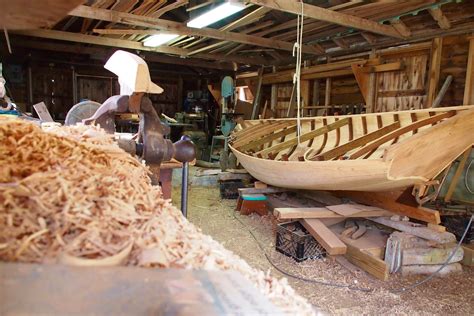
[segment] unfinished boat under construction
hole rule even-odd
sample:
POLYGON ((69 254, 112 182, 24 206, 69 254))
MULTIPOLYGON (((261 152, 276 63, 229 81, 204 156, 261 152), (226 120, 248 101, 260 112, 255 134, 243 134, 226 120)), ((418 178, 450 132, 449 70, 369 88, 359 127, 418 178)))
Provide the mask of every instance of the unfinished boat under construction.
POLYGON ((443 171, 454 160, 474 144, 474 106, 459 106, 453 107, 341 116, 329 116, 301 118, 299 124, 296 118, 243 121, 231 136, 230 147, 244 168, 255 178, 273 186, 296 189, 325 190, 387 191, 425 184, 443 171))

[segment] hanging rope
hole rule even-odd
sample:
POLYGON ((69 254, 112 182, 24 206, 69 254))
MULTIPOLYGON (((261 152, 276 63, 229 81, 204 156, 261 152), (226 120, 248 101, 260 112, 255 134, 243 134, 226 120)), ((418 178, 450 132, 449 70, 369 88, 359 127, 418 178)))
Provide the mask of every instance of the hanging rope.
POLYGON ((303 1, 301 0, 301 14, 297 18, 297 40, 293 47, 293 58, 296 54, 296 67, 295 72, 293 78, 293 84, 296 84, 297 102, 297 136, 298 144, 300 144, 301 126, 301 74, 302 52, 302 48, 303 44, 302 42, 303 36, 304 14, 304 10, 303 1))

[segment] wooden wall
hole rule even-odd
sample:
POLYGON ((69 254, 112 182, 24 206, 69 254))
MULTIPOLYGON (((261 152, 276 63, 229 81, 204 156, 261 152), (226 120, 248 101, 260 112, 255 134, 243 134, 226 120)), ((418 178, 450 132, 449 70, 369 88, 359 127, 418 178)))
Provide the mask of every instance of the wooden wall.
MULTIPOLYGON (((100 65, 76 65, 42 62, 12 62, 4 63, 4 74, 7 79, 7 85, 14 100, 21 110, 27 112, 34 112, 31 105, 44 101, 55 120, 63 120, 71 107, 78 102, 87 99, 102 103, 112 95, 119 94, 120 90, 117 77, 106 70, 100 65), (73 78, 76 77, 76 91, 74 93, 73 78), (32 75, 30 80, 29 73, 32 75)), ((176 112, 182 110, 182 102, 185 96, 186 88, 193 90, 199 89, 196 85, 196 78, 191 77, 184 79, 185 85, 181 84, 181 90, 179 90, 179 76, 156 72, 152 72, 152 81, 163 87, 164 91, 161 95, 150 95, 153 103, 157 110, 173 117, 176 112)))
MULTIPOLYGON (((463 35, 461 36, 451 36, 442 38, 441 59, 434 59, 433 54, 437 51, 434 41, 418 43, 408 46, 396 48, 383 49, 372 52, 372 60, 379 59, 382 64, 392 64, 401 63, 401 69, 375 71, 373 83, 374 94, 372 106, 368 106, 360 87, 353 74, 332 76, 330 80, 323 78, 309 80, 309 92, 306 97, 308 101, 306 105, 314 109, 304 111, 304 116, 317 115, 350 114, 362 111, 373 112, 382 112, 426 108, 431 106, 428 94, 432 91, 432 101, 436 97, 448 75, 453 76, 453 80, 441 102, 440 106, 454 106, 463 104, 463 99, 465 90, 466 74, 469 52, 469 36, 463 35), (432 76, 439 67, 439 77, 438 81, 433 80, 432 76), (315 90, 313 86, 316 80, 319 82, 319 89, 315 90), (326 82, 330 82, 330 89, 326 89, 326 82), (327 90, 330 94, 329 98, 325 98, 327 90)), ((271 104, 276 117, 286 117, 293 85, 289 82, 264 85, 267 91, 276 89, 276 98, 272 99, 271 94, 267 93, 263 94, 260 108, 262 109, 265 102, 271 104)), ((340 56, 337 61, 351 60, 351 56, 340 56)), ((255 83, 256 79, 246 78, 245 84, 255 83)), ((282 70, 282 78, 290 78, 285 71, 288 67, 282 70)), ((474 51, 470 53, 474 60, 474 51)), ((276 78, 273 72, 270 77, 276 78)), ((361 58, 368 59, 367 55, 361 58)))

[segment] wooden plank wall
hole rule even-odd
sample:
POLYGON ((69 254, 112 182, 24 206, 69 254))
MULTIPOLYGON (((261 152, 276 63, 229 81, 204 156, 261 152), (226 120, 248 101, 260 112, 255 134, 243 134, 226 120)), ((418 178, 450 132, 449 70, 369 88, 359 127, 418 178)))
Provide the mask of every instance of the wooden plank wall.
POLYGON ((463 98, 466 79, 466 74, 469 46, 469 41, 467 36, 458 36, 454 37, 449 37, 444 39, 443 46, 441 63, 440 86, 442 85, 448 75, 453 75, 453 80, 443 100, 442 105, 447 106, 454 106, 463 104, 463 98))
POLYGON ((423 107, 426 101, 427 70, 429 57, 426 51, 422 51, 410 56, 391 56, 385 59, 387 63, 401 61, 405 66, 404 70, 385 72, 377 74, 376 84, 377 90, 375 112, 383 112, 405 110, 413 108, 419 109, 423 107))
MULTIPOLYGON (((431 52, 428 45, 422 49, 417 49, 394 53, 389 50, 380 51, 376 53, 376 57, 380 57, 384 63, 402 62, 405 67, 401 70, 376 73, 374 82, 376 89, 374 112, 398 111, 412 109, 419 109, 428 107, 427 93, 428 95, 430 80, 431 52)), ((449 74, 453 75, 453 80, 442 101, 440 106, 453 106, 463 104, 463 100, 466 77, 466 72, 469 50, 469 35, 444 37, 442 41, 443 45, 440 64, 440 76, 433 93, 435 97, 449 74)), ((323 109, 313 110, 313 112, 305 111, 305 116, 314 115, 326 115, 356 113, 354 108, 347 105, 364 104, 365 102, 354 76, 346 76, 344 77, 333 77, 331 81, 330 98, 330 106, 327 112, 323 109)), ((286 117, 291 94, 292 83, 276 84, 277 89, 276 118, 286 117)), ((319 105, 324 106, 326 98, 326 79, 322 77, 319 81, 319 105)), ((314 80, 310 80, 310 106, 314 106, 313 102, 313 86, 314 80)))

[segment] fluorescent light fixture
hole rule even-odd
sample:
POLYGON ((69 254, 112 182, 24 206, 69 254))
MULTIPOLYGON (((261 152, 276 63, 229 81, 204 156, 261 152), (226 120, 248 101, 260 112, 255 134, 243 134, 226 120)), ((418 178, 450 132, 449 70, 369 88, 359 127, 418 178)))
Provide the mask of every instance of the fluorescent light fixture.
POLYGON ((149 37, 144 40, 143 45, 149 47, 157 47, 170 41, 178 37, 180 35, 174 34, 156 34, 158 35, 153 35, 149 37))
POLYGON ((246 7, 243 3, 229 1, 224 3, 201 15, 193 19, 187 23, 188 27, 198 28, 202 28, 212 24, 218 21, 228 17, 242 10, 246 7))

